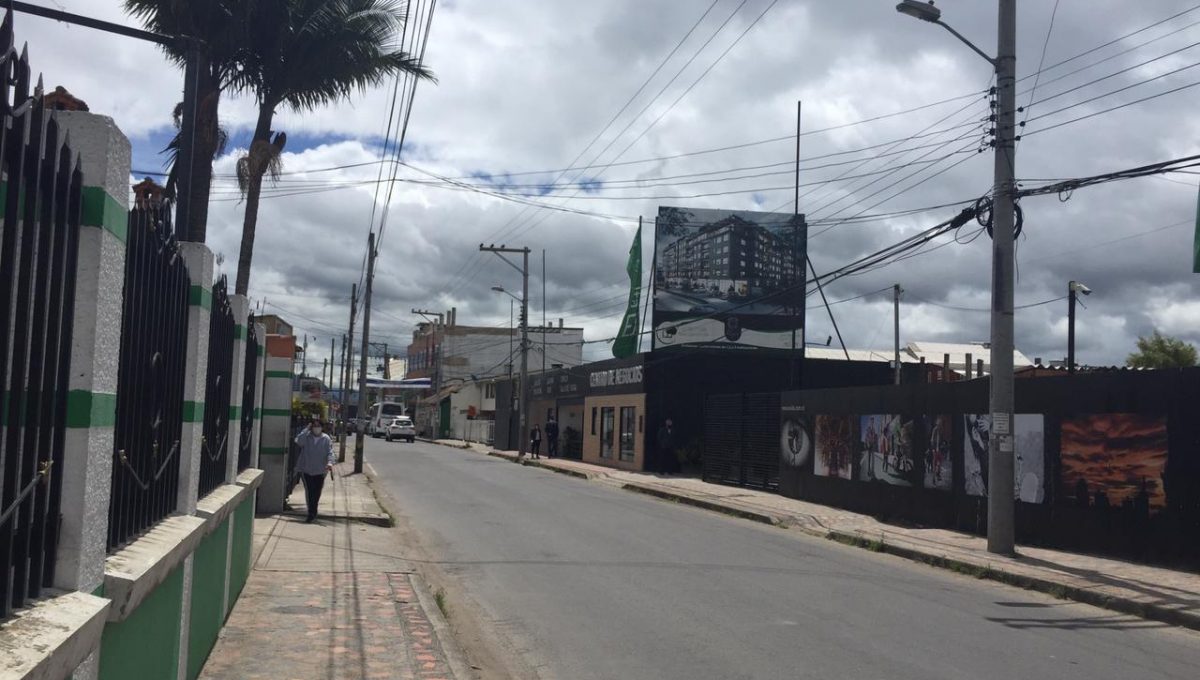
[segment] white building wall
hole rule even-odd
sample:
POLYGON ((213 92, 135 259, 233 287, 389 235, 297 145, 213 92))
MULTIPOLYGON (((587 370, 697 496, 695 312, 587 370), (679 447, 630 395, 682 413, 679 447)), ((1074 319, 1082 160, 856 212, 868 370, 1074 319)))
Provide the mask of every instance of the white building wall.
MULTIPOLYGON (((519 333, 515 332, 511 338, 506 334, 464 333, 459 334, 452 329, 446 338, 442 350, 443 369, 441 379, 443 385, 454 379, 465 380, 506 375, 511 360, 513 374, 520 371, 519 333)), ((528 362, 530 371, 541 370, 543 363, 543 347, 547 369, 553 364, 575 366, 583 363, 583 329, 564 328, 547 333, 529 333, 530 348, 528 362)))

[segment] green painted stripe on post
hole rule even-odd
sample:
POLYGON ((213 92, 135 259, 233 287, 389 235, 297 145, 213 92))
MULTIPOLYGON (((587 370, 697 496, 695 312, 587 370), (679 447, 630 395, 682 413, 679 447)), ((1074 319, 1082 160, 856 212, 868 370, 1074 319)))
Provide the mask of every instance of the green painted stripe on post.
POLYGON ((87 186, 82 188, 81 207, 81 226, 98 227, 110 232, 122 243, 126 243, 128 228, 128 212, 120 204, 101 187, 87 186))
POLYGON ((68 392, 67 399, 66 425, 71 428, 110 427, 115 424, 116 402, 116 394, 95 392, 83 390, 73 390, 68 392))
POLYGON ((291 409, 268 409, 264 408, 261 413, 265 416, 283 416, 290 417, 292 413, 291 409))
POLYGON ((183 418, 184 422, 202 422, 204 418, 205 408, 205 402, 184 401, 183 418))
POLYGON ((199 306, 205 309, 211 309, 212 305, 212 291, 199 285, 192 285, 190 289, 189 302, 190 306, 199 306))
POLYGON ((234 334, 235 340, 245 340, 246 338, 247 330, 245 326, 239 324, 235 324, 234 334))
POLYGON ((271 455, 284 455, 288 453, 288 447, 267 447, 263 446, 265 447, 260 447, 260 454, 271 455))
POLYGON ((262 416, 262 409, 260 408, 255 408, 254 411, 254 419, 260 419, 262 416))
POLYGON ((265 356, 265 345, 260 342, 257 347, 258 354, 259 358, 265 356))
POLYGON ((284 378, 291 379, 293 376, 292 372, 284 370, 269 370, 265 372, 265 378, 284 378))
POLYGON ((241 415, 241 410, 240 406, 230 405, 229 410, 229 420, 232 421, 239 420, 241 415))

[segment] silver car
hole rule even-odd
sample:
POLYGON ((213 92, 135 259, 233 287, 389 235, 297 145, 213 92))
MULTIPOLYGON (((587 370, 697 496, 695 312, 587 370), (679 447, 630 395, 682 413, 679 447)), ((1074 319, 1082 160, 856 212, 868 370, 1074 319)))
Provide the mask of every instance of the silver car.
POLYGON ((415 441, 415 429, 412 420, 407 416, 396 416, 388 424, 385 430, 385 439, 390 442, 396 439, 401 439, 406 440, 411 443, 415 441))

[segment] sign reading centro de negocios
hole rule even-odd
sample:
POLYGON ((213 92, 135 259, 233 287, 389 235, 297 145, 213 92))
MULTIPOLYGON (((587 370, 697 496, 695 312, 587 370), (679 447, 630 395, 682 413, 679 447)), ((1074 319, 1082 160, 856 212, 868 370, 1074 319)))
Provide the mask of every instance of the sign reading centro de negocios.
POLYGON ((641 385, 643 378, 643 369, 641 365, 611 369, 590 372, 588 385, 592 388, 608 388, 632 385, 641 385))
POLYGON ((782 349, 803 348, 807 226, 803 215, 741 211, 660 207, 656 221, 652 350, 658 350, 676 346, 706 346, 733 349, 766 348, 782 349))

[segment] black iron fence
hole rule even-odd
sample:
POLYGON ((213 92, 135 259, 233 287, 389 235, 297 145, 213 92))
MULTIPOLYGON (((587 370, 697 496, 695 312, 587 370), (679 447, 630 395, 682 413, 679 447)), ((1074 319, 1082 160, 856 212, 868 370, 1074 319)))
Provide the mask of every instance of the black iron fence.
POLYGON ((121 341, 119 361, 113 471, 107 542, 110 551, 121 547, 176 509, 183 418, 190 278, 173 233, 170 217, 173 209, 169 203, 137 206, 129 214, 121 341))
POLYGON ((257 373, 260 347, 253 316, 247 321, 246 350, 244 364, 244 379, 243 383, 238 460, 238 471, 244 470, 251 466, 252 459, 253 431, 255 420, 255 405, 259 387, 257 373))
POLYGON ((234 356, 235 320, 228 293, 227 280, 223 275, 213 286, 209 334, 207 375, 204 410, 202 448, 198 490, 200 498, 206 495, 224 482, 226 478, 228 457, 228 438, 230 427, 231 388, 234 356))
POLYGON ((30 67, 26 57, 15 52, 11 9, 0 27, 0 125, 0 163, 3 175, 0 194, 4 220, 0 224, 0 394, 4 395, 0 417, 0 620, 52 583, 60 514, 61 473, 67 416, 67 394, 74 302, 74 281, 81 213, 82 176, 75 153, 67 146, 53 117, 43 107, 40 92, 31 97, 30 67))

